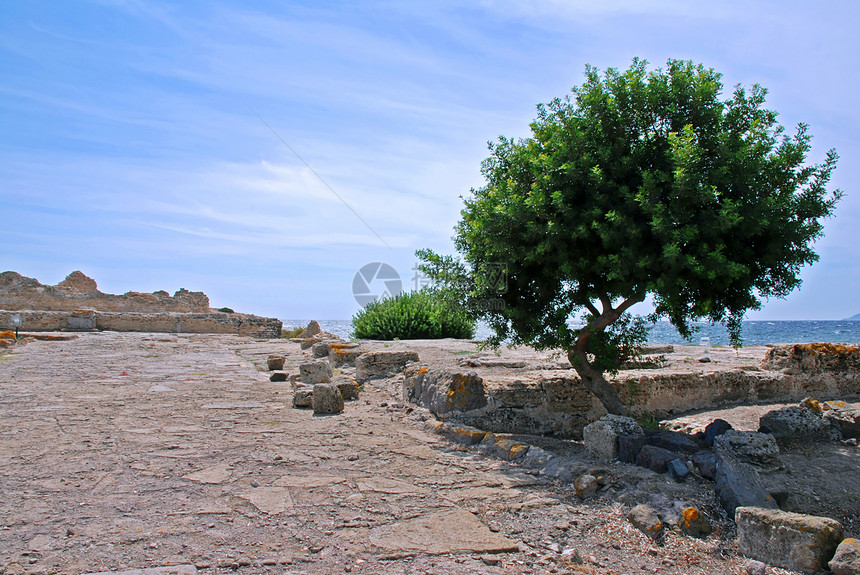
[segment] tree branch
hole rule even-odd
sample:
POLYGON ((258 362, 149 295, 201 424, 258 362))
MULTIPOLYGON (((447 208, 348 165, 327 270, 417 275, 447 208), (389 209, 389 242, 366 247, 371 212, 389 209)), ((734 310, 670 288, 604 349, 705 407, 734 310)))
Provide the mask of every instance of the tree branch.
POLYGON ((586 301, 585 306, 590 313, 595 317, 599 317, 601 314, 600 312, 594 304, 590 301, 586 301))

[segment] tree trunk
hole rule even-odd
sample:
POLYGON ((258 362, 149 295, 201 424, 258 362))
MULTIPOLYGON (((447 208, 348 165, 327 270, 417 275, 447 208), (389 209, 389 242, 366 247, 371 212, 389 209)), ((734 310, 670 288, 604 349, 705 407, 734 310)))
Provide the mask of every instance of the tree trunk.
POLYGON ((600 371, 596 369, 589 363, 585 352, 575 348, 568 351, 568 358, 574 368, 580 376, 584 384, 601 402, 609 413, 619 415, 627 415, 626 410, 619 397, 600 371))

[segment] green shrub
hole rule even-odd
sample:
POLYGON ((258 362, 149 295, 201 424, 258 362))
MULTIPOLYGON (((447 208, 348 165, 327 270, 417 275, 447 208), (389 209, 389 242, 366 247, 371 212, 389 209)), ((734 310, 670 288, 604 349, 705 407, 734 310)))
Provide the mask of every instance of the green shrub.
POLYGON ((228 307, 221 307, 223 308, 219 308, 217 311, 225 313, 235 313, 234 310, 228 307))
POLYGON ((436 339, 445 338, 472 339, 475 331, 475 323, 465 312, 449 304, 438 295, 426 291, 402 293, 393 298, 387 298, 370 304, 353 316, 353 337, 360 339, 392 340, 397 339, 436 339))
POLYGON ((298 337, 304 331, 304 327, 298 327, 288 330, 282 330, 281 338, 294 338, 298 337))

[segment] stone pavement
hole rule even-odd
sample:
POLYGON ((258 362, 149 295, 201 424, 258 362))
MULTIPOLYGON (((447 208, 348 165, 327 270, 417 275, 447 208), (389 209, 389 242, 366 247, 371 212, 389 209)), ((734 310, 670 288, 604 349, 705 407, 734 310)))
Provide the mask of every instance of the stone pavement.
POLYGON ((711 573, 707 558, 728 569, 726 559, 714 558, 714 543, 689 542, 683 552, 704 558, 688 565, 671 559, 626 524, 621 505, 584 504, 571 496, 568 488, 524 472, 515 466, 459 448, 426 431, 419 413, 397 402, 395 390, 372 384, 341 415, 323 416, 291 408, 291 384, 270 382, 264 366, 269 353, 286 354, 288 370, 309 357, 297 344, 278 340, 255 340, 229 335, 178 335, 103 332, 83 334, 65 341, 30 341, 0 358, 0 573, 87 573, 117 571, 158 574, 241 572, 246 573, 531 573, 576 571, 598 573, 711 573), (577 562, 567 562, 559 551, 575 544, 577 562))

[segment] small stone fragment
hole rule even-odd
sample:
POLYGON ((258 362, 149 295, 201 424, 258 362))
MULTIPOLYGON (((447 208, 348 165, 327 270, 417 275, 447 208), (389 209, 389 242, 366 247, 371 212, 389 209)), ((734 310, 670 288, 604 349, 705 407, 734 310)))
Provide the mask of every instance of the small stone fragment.
POLYGON ((845 538, 839 545, 834 556, 830 561, 829 566, 830 570, 836 575, 860 575, 860 542, 852 538, 845 538))
POLYGON ((584 474, 575 479, 574 486, 577 496, 583 499, 591 497, 595 494, 599 486, 598 479, 592 475, 588 474, 584 474))
POLYGON ((742 570, 745 575, 766 575, 767 569, 767 565, 759 561, 751 559, 748 559, 743 562, 741 566, 742 570))
POLYGON ((723 419, 716 419, 705 427, 704 436, 704 441, 707 446, 713 446, 715 438, 729 430, 732 429, 732 425, 723 419))
POLYGON ((287 381, 287 373, 280 371, 274 371, 270 376, 269 380, 272 382, 280 382, 287 381))
POLYGON ((641 504, 634 507, 627 516, 632 525, 652 539, 657 540, 662 536, 664 527, 655 510, 646 504, 641 504))
POLYGON ((680 457, 667 462, 667 474, 673 479, 677 481, 683 481, 689 473, 689 471, 684 461, 680 457))
POLYGON ((688 507, 681 512, 678 524, 682 532, 693 537, 702 537, 712 532, 710 522, 694 507, 688 507))
POLYGON ((270 355, 267 359, 267 366, 269 371, 283 370, 285 362, 285 357, 278 355, 270 355))

